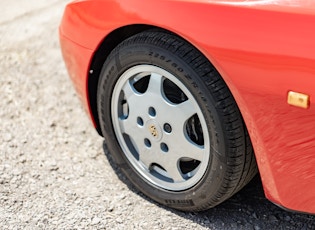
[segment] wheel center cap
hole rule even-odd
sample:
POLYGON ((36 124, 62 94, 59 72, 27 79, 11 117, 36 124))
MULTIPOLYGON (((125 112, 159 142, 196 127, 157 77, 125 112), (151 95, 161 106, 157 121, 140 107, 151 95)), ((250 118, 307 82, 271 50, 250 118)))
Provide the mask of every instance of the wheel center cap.
POLYGON ((154 120, 149 120, 146 125, 147 129, 152 137, 157 141, 159 141, 162 137, 162 131, 158 123, 154 120))
POLYGON ((159 134, 155 125, 150 125, 149 130, 151 133, 153 137, 158 137, 159 134))

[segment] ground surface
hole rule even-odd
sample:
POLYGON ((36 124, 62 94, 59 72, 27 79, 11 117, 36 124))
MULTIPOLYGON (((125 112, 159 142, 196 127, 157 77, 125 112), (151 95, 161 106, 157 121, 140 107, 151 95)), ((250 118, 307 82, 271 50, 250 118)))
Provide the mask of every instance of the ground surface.
POLYGON ((138 194, 118 172, 118 176, 108 162, 102 138, 97 135, 82 108, 68 77, 60 54, 57 29, 64 6, 68 1, 62 0, 15 0, 1 0, 0 5, 1 12, 0 19, 0 128, 0 229, 256 229, 315 229, 315 216, 286 212, 266 200, 258 177, 234 197, 216 208, 202 213, 182 213, 162 207, 138 194))

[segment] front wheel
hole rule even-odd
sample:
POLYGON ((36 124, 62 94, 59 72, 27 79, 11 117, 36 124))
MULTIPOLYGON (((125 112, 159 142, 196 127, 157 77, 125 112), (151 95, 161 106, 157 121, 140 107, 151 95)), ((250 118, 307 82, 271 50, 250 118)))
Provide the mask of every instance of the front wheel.
POLYGON ((210 208, 224 201, 244 186, 256 174, 256 164, 246 129, 239 111, 231 94, 218 72, 200 52, 183 40, 171 34, 157 31, 151 31, 138 34, 124 41, 112 51, 105 63, 100 77, 97 100, 101 127, 110 152, 116 162, 123 172, 138 189, 151 198, 163 204, 177 209, 189 211, 198 211, 210 208))

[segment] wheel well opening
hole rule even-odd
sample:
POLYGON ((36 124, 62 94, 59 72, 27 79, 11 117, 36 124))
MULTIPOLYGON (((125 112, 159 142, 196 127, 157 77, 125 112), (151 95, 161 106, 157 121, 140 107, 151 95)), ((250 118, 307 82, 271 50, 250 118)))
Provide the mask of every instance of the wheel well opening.
MULTIPOLYGON (((89 74, 88 79, 88 98, 90 105, 91 112, 95 123, 97 132, 102 136, 98 114, 97 107, 97 93, 98 83, 101 71, 104 63, 112 50, 122 42, 128 38, 136 34, 143 32, 147 30, 152 30, 157 29, 155 30, 163 31, 178 36, 180 36, 172 32, 162 28, 149 25, 137 24, 135 25, 131 25, 119 28, 110 33, 101 43, 95 53, 91 62, 89 74)), ((185 40, 189 43, 187 40, 181 37, 181 38, 185 40)))
POLYGON ((124 40, 138 33, 151 29, 156 28, 148 25, 132 25, 130 26, 126 26, 118 29, 110 33, 102 42, 95 53, 91 62, 88 80, 88 93, 90 106, 91 110, 96 126, 96 128, 99 134, 102 135, 98 116, 97 105, 97 89, 99 78, 103 64, 110 53, 116 46, 124 40))

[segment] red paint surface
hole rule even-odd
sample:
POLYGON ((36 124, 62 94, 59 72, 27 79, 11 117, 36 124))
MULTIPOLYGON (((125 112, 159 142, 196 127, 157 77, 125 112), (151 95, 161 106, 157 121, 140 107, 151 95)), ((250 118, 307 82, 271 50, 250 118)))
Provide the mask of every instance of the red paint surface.
POLYGON ((257 0, 247 1, 227 0, 223 1, 215 0, 184 1, 176 0, 130 0, 126 1, 112 0, 91 0, 89 1, 76 1, 67 6, 60 28, 62 50, 69 73, 86 108, 89 109, 87 82, 89 67, 93 54, 103 40, 109 33, 122 26, 137 24, 153 25, 172 31, 187 40, 200 50, 216 67, 230 88, 238 104, 248 128, 255 152, 266 196, 273 202, 293 210, 315 213, 315 57, 315 1, 301 0, 257 0), (287 105, 287 94, 291 90, 310 95, 310 106, 307 110, 287 105))

